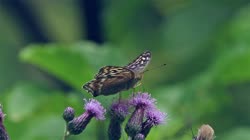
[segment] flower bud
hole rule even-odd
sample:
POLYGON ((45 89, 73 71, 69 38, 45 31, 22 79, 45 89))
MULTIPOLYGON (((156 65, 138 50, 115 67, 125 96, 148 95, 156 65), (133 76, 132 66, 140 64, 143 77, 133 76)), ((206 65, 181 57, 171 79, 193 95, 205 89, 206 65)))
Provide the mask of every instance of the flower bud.
POLYGON ((74 119, 74 114, 75 112, 73 108, 69 107, 68 107, 64 110, 63 117, 66 122, 68 122, 74 119))

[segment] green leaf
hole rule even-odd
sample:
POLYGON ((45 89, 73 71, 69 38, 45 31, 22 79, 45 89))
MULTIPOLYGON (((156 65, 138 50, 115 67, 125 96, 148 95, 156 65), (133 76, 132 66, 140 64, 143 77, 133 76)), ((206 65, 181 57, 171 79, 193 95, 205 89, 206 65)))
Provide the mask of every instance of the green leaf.
POLYGON ((242 8, 239 12, 235 14, 232 20, 224 31, 222 35, 218 38, 217 43, 217 47, 219 50, 219 54, 216 56, 218 56, 215 60, 214 66, 213 64, 212 66, 212 72, 214 72, 215 79, 213 80, 216 82, 223 85, 237 84, 245 82, 250 81, 250 42, 249 37, 250 39, 250 23, 249 25, 250 19, 249 21, 250 13, 250 6, 249 6, 242 8))
POLYGON ((31 120, 28 127, 26 129, 26 133, 22 135, 21 140, 28 140, 26 139, 35 140, 49 140, 62 139, 63 134, 65 125, 64 127, 65 122, 64 121, 61 117, 55 116, 47 116, 45 117, 39 117, 34 120, 31 120))
POLYGON ((248 140, 250 137, 250 128, 246 127, 242 127, 240 128, 236 128, 230 131, 227 131, 225 135, 224 133, 224 136, 220 137, 218 135, 218 140, 248 140))
POLYGON ((4 105, 5 113, 7 114, 6 118, 7 118, 5 122, 7 130, 11 130, 9 133, 12 139, 19 139, 25 135, 24 139, 51 139, 59 136, 59 129, 62 136, 63 132, 60 131, 64 128, 60 126, 64 124, 62 116, 64 110, 68 105, 74 108, 77 116, 83 112, 83 101, 79 94, 73 93, 67 94, 57 91, 50 90, 42 88, 38 85, 26 83, 21 83, 23 84, 19 84, 9 91, 6 92, 7 97, 4 105), (47 117, 53 115, 57 116, 57 118, 51 119, 47 117), (53 129, 47 129, 48 124, 51 124, 53 129), (57 127, 56 131, 51 131, 57 127), (41 130, 41 135, 37 133, 41 130))
POLYGON ((8 101, 6 104, 6 110, 9 118, 14 121, 20 121, 24 119, 24 118, 32 115, 36 109, 40 107, 43 102, 47 100, 48 96, 47 95, 47 91, 33 84, 34 85, 28 84, 20 84, 12 89, 8 94, 8 101))
POLYGON ((119 50, 114 48, 108 47, 98 47, 96 44, 88 42, 84 42, 72 45, 49 44, 45 45, 31 45, 21 51, 20 56, 21 60, 28 63, 32 64, 54 75, 68 84, 77 89, 80 89, 83 83, 93 78, 94 73, 98 71, 96 70, 104 65, 119 65, 122 60, 124 61, 125 59, 121 59, 123 55, 119 51, 119 50), (96 69, 95 71, 92 70, 96 69))
POLYGON ((242 48, 235 48, 222 54, 221 57, 218 58, 216 63, 214 66, 215 77, 215 81, 219 83, 219 84, 226 85, 240 83, 250 81, 250 48, 246 47, 245 48, 241 47, 242 48))

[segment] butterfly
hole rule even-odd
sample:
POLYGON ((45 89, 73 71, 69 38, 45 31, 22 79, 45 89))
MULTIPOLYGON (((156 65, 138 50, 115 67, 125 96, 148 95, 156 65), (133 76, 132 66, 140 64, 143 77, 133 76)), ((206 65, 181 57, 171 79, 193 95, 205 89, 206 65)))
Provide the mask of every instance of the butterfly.
POLYGON ((146 51, 141 54, 133 61, 127 65, 122 67, 120 66, 103 66, 95 76, 93 80, 90 81, 83 85, 83 89, 90 93, 95 97, 101 95, 108 96, 106 95, 116 94, 116 93, 136 87, 141 79, 146 68, 150 62, 151 58, 151 54, 150 51, 146 51))

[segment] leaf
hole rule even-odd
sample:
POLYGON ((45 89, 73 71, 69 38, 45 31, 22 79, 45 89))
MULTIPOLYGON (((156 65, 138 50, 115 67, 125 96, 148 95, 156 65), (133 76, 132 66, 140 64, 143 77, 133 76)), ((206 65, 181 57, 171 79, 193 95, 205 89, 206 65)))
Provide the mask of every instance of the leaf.
POLYGON ((250 13, 250 6, 246 6, 246 7, 240 9, 240 11, 235 14, 234 15, 231 21, 225 29, 221 36, 217 39, 217 46, 218 50, 219 50, 216 58, 214 62, 215 62, 211 69, 215 77, 214 78, 214 82, 221 85, 226 85, 237 84, 250 81, 250 47, 249 49, 250 43, 249 39, 250 37, 250 23, 249 25, 250 19, 249 21, 250 13))
POLYGON ((9 91, 6 106, 6 110, 9 118, 12 120, 17 122, 22 120, 27 117, 32 115, 37 108, 38 108, 47 100, 48 96, 46 94, 49 92, 45 90, 33 84, 34 85, 28 84, 21 84, 16 86, 11 90, 9 91))
POLYGON ((225 85, 240 83, 250 81, 250 48, 246 47, 245 48, 241 47, 242 48, 235 48, 222 54, 221 57, 218 58, 213 68, 215 75, 214 74, 215 78, 214 81, 215 81, 220 84, 225 85))
POLYGON ((61 139, 63 135, 64 127, 65 127, 64 124, 65 124, 64 120, 57 116, 42 116, 44 117, 39 117, 34 120, 31 120, 29 124, 26 129, 26 133, 21 136, 21 140, 28 140, 26 139, 35 140, 50 140, 61 139))
POLYGON ((41 87, 35 84, 25 83, 19 84, 9 91, 6 92, 4 107, 8 118, 5 122, 7 130, 11 130, 9 133, 12 139, 19 139, 25 135, 24 139, 51 139, 57 137, 61 136, 63 133, 63 127, 61 127, 64 123, 62 116, 64 110, 68 105, 74 108, 76 112, 76 116, 83 112, 83 102, 82 97, 75 93, 67 94, 58 91, 50 90, 41 87), (51 114, 56 116, 58 118, 50 119, 51 114), (51 127, 49 129, 47 128, 50 123, 51 127), (41 134, 38 134, 38 131, 41 131, 41 134), (55 129, 55 131, 51 130, 55 129))
POLYGON ((246 140, 250 138, 250 128, 248 127, 239 127, 241 128, 236 128, 230 131, 225 131, 227 132, 223 135, 225 136, 218 137, 218 140, 237 140, 235 139, 240 140, 246 140))
POLYGON ((98 70, 94 71, 92 69, 97 69, 104 65, 109 65, 114 64, 118 65, 123 55, 116 49, 109 47, 98 47, 96 44, 88 42, 84 42, 73 45, 48 44, 46 45, 31 45, 21 51, 20 56, 21 60, 28 63, 32 64, 54 75, 68 84, 77 89, 80 89, 84 82, 92 79, 94 74, 98 70))

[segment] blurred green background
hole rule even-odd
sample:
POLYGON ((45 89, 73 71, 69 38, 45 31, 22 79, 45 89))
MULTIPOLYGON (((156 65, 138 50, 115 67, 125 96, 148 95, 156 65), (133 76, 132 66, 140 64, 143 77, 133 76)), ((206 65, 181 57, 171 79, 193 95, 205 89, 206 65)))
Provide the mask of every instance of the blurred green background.
MULTIPOLYGON (((167 63, 167 67, 145 73, 142 87, 156 98, 160 109, 168 114, 167 124, 153 128, 147 139, 152 140, 192 140, 191 127, 196 133, 199 125, 209 123, 215 130, 216 140, 250 140, 250 134, 250 29, 250 0, 244 0, 117 0, 36 0, 0 0, 0 103, 4 105, 4 110, 7 115, 4 123, 12 140, 57 140, 62 138, 64 127, 62 116, 63 110, 68 106, 75 108, 77 116, 83 112, 83 99, 92 97, 80 87, 92 78, 99 68, 106 65, 124 66, 145 50, 150 50, 153 57, 148 69, 167 63)), ((81 135, 71 137, 72 140, 89 139, 106 140, 108 119, 104 122, 99 122, 93 119, 81 135)), ((115 96, 103 97, 97 98, 106 108, 115 96)), ((129 96, 132 91, 123 92, 124 96, 129 96)), ((123 139, 127 139, 124 133, 123 139)))

